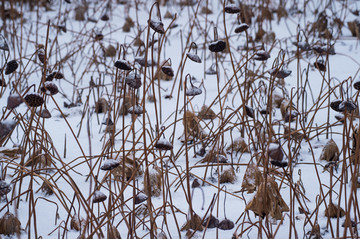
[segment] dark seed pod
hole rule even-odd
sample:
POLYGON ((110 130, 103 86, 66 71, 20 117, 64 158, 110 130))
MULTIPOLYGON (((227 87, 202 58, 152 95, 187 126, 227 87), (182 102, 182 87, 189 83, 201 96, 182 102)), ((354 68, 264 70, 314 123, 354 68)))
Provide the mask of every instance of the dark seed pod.
POLYGON ((191 186, 193 188, 201 187, 200 186, 200 184, 197 178, 195 178, 191 186))
POLYGON ((291 70, 283 69, 274 68, 270 70, 269 69, 269 74, 274 77, 283 79, 287 77, 291 74, 292 71, 291 70))
POLYGON ((106 14, 102 15, 100 19, 103 21, 108 21, 110 19, 108 15, 109 14, 104 13, 106 14))
POLYGON ((42 96, 37 93, 28 93, 24 98, 27 104, 31 107, 36 107, 41 106, 44 102, 44 98, 43 100, 42 96))
POLYGON ((263 107, 265 108, 262 108, 259 110, 260 114, 265 115, 270 114, 270 109, 267 107, 263 107))
POLYGON ((339 112, 343 112, 343 111, 339 109, 339 106, 342 102, 342 100, 338 99, 335 100, 330 103, 330 106, 334 111, 339 112))
POLYGON ((148 196, 146 194, 142 193, 138 193, 135 198, 135 204, 139 204, 147 200, 148 198, 148 196))
POLYGON ((286 123, 294 121, 299 114, 297 111, 291 111, 291 114, 290 112, 286 112, 284 119, 284 122, 288 122, 286 123))
POLYGON ((95 39, 96 41, 100 41, 104 39, 104 35, 101 33, 96 33, 95 35, 95 39))
POLYGON ((160 21, 149 20, 148 22, 150 27, 151 28, 156 32, 162 34, 166 33, 165 32, 164 28, 164 24, 160 21))
POLYGON ((299 48, 303 51, 307 51, 311 50, 311 47, 309 43, 305 42, 293 42, 293 45, 297 46, 299 48))
POLYGON ((49 82, 45 82, 43 86, 40 89, 41 91, 47 95, 55 95, 59 92, 58 88, 55 83, 49 82))
POLYGON ((339 104, 339 110, 342 111, 346 111, 350 112, 355 110, 357 106, 356 105, 353 101, 349 100, 344 100, 343 102, 339 104))
POLYGON ((161 69, 163 72, 163 73, 167 75, 167 76, 174 77, 174 70, 170 67, 172 66, 170 66, 164 65, 166 66, 162 66, 161 69))
POLYGON ((326 47, 328 46, 324 46, 315 45, 312 49, 317 53, 321 55, 327 55, 325 54, 336 55, 335 50, 333 46, 329 48, 326 47))
POLYGON ((259 61, 265 61, 270 58, 270 54, 267 52, 263 50, 257 52, 255 57, 252 59, 259 61))
POLYGON ((283 168, 288 166, 288 163, 285 161, 283 161, 271 160, 270 163, 275 166, 283 168))
POLYGON ((134 113, 136 115, 140 115, 144 113, 143 108, 142 106, 136 105, 134 106, 133 106, 128 109, 128 113, 130 114, 134 113))
POLYGON ((237 27, 236 27, 234 31, 236 32, 234 33, 240 33, 246 31, 249 27, 250 26, 245 23, 243 23, 241 24, 237 27))
POLYGON ((141 87, 141 85, 142 85, 140 76, 134 72, 132 72, 128 74, 125 79, 125 83, 130 87, 134 89, 137 89, 141 87))
POLYGON ((187 57, 191 60, 197 63, 201 63, 202 62, 200 58, 197 54, 187 53, 187 57))
POLYGON ((63 79, 64 77, 64 75, 60 72, 55 72, 51 73, 54 74, 54 78, 57 79, 63 79))
POLYGON ((200 95, 202 92, 203 91, 199 88, 194 86, 190 88, 191 89, 186 90, 185 94, 188 96, 193 96, 200 95))
POLYGON ((113 159, 107 159, 107 161, 106 159, 100 169, 106 171, 112 170, 113 169, 119 166, 120 164, 121 163, 117 160, 113 159))
POLYGON ((218 227, 218 228, 222 230, 230 230, 234 228, 234 224, 231 220, 227 219, 222 220, 219 224, 218 227))
POLYGON ((98 190, 97 189, 94 193, 93 198, 93 203, 99 203, 104 201, 108 198, 107 197, 105 194, 98 190))
POLYGON ((356 90, 360 90, 360 80, 355 81, 353 84, 353 86, 356 90))
POLYGON ((42 64, 43 62, 44 64, 45 58, 45 52, 44 48, 40 48, 40 50, 39 48, 37 52, 38 58, 42 64))
POLYGON ((18 68, 18 64, 16 60, 12 60, 8 62, 6 66, 5 73, 5 75, 8 75, 12 73, 18 68))
POLYGON ((242 10, 239 7, 234 4, 227 4, 224 9, 226 13, 232 14, 236 14, 240 12, 242 10))
MULTIPOLYGON (((4 80, 0 79, 0 87, 6 87, 7 86, 4 80)), ((1 71, 1 67, 0 69, 1 71)))
POLYGON ((281 149, 280 145, 276 144, 271 144, 269 147, 268 154, 271 159, 278 161, 282 161, 284 156, 282 149, 281 149))
POLYGON ((320 59, 315 62, 314 63, 314 67, 320 71, 321 71, 325 72, 326 70, 326 66, 323 60, 321 59, 320 59))
POLYGON ((11 190, 11 185, 6 182, 2 180, 0 180, 0 197, 2 197, 9 193, 11 190))
POLYGON ((12 94, 11 96, 10 94, 7 100, 7 108, 9 109, 13 109, 17 107, 22 103, 23 103, 23 101, 21 97, 17 94, 12 94))
POLYGON ((250 106, 245 106, 245 109, 246 115, 252 118, 254 118, 255 115, 254 112, 253 108, 249 107, 250 106))
POLYGON ((129 62, 125 60, 117 60, 114 65, 116 67, 122 70, 132 70, 132 68, 129 62))
POLYGON ((225 41, 220 40, 216 40, 218 41, 215 41, 209 44, 209 50, 212 52, 221 52, 225 50, 226 46, 226 45, 225 41))
MULTIPOLYGON (((135 59, 135 63, 136 61, 140 66, 145 67, 146 65, 146 63, 145 58, 141 57, 135 57, 134 61, 135 59)), ((147 66, 149 67, 152 66, 152 63, 149 59, 147 62, 147 66)))
POLYGON ((219 221, 215 216, 211 215, 209 216, 204 220, 202 225, 205 227, 207 226, 207 228, 217 228, 219 225, 219 221))
POLYGON ((173 145, 165 138, 161 138, 156 142, 155 147, 156 148, 162 150, 171 150, 173 149, 173 145))

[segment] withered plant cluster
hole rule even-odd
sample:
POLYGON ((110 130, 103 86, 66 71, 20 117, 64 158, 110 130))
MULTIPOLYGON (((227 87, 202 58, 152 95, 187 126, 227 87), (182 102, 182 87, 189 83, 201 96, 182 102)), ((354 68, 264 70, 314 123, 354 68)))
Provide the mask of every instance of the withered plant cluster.
POLYGON ((78 238, 268 238, 358 238, 360 211, 358 201, 360 182, 359 164, 360 150, 358 95, 360 90, 359 64, 354 56, 359 50, 360 28, 359 11, 354 1, 261 0, 253 1, 222 0, 160 0, 153 2, 142 0, 42 0, 36 1, 14 0, 0 2, 0 100, 2 107, 0 122, 0 230, 1 236, 14 235, 20 238, 78 238))

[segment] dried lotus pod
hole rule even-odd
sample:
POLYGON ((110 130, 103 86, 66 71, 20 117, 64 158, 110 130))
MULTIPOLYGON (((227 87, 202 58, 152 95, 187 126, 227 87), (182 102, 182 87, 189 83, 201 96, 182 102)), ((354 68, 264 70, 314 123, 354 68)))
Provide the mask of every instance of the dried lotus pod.
POLYGON ((161 67, 162 72, 165 74, 170 77, 174 77, 174 71, 170 65, 165 65, 161 67))
POLYGON ((336 205, 331 202, 330 202, 327 207, 325 211, 325 216, 329 218, 339 218, 345 216, 345 211, 340 206, 336 205))
POLYGON ((164 137, 162 138, 160 138, 156 143, 154 146, 155 146, 155 148, 162 150, 171 150, 173 149, 173 145, 164 137))
POLYGON ((21 224, 18 218, 13 214, 9 212, 6 212, 2 217, 0 220, 0 234, 8 235, 12 235, 16 234, 20 235, 20 233, 21 227, 20 229, 21 224))
POLYGON ((135 198, 135 202, 133 203, 138 204, 139 204, 147 200, 148 198, 148 196, 146 194, 142 193, 138 193, 135 198))
POLYGON ((41 88, 40 89, 41 91, 47 95, 56 95, 59 91, 57 85, 52 82, 45 82, 41 88))
POLYGON ((343 112, 344 111, 352 112, 352 111, 356 110, 357 106, 356 105, 353 101, 349 100, 345 100, 341 102, 338 107, 339 107, 339 110, 343 112))
POLYGON ((14 94, 9 95, 8 99, 7 100, 7 109, 13 109, 17 107, 21 104, 23 103, 23 98, 22 100, 21 96, 16 93, 14 94))
POLYGON ((206 228, 217 228, 219 225, 219 221, 216 217, 211 214, 211 215, 206 218, 203 222, 202 225, 206 228))
POLYGON ((42 64, 43 63, 45 62, 45 50, 42 46, 41 48, 39 48, 37 52, 38 58, 42 64))
POLYGON ((146 62, 144 57, 136 57, 134 58, 135 62, 137 62, 140 66, 145 67, 147 64, 147 68, 148 67, 152 66, 153 62, 152 64, 151 60, 149 60, 146 62))
POLYGON ((234 226, 234 222, 232 222, 232 221, 228 219, 225 219, 223 220, 219 223, 218 228, 222 230, 229 230, 233 229, 235 225, 234 226))
POLYGON ((132 29, 135 25, 135 24, 131 17, 126 17, 124 25, 122 27, 123 32, 129 32, 131 31, 131 27, 132 29))
POLYGON ((343 111, 339 109, 339 105, 343 102, 342 101, 341 99, 337 99, 333 101, 330 103, 331 110, 332 109, 337 112, 343 112, 343 111))
POLYGON ((201 63, 202 62, 200 57, 196 54, 190 53, 188 51, 187 56, 188 58, 193 61, 197 63, 201 63))
POLYGON ((132 70, 132 68, 129 62, 125 60, 119 60, 121 59, 117 60, 114 64, 115 67, 122 70, 128 70, 126 71, 132 70))
POLYGON ((2 180, 0 180, 0 197, 2 197, 8 194, 11 190, 11 185, 8 183, 2 180))
POLYGON ((201 186, 201 184, 199 182, 197 178, 196 177, 192 183, 191 188, 197 188, 201 186))
POLYGON ((8 62, 5 69, 5 75, 8 75, 12 73, 18 68, 18 64, 16 60, 12 60, 8 62))
POLYGON ((340 155, 338 146, 337 145, 333 139, 330 139, 323 148, 319 159, 321 160, 325 160, 329 162, 335 162, 339 160, 339 155, 340 155))
POLYGON ((270 53, 266 52, 268 51, 261 50, 255 53, 257 54, 253 57, 254 60, 261 61, 265 61, 270 58, 270 53))
POLYGON ((243 23, 241 24, 235 28, 234 32, 236 33, 240 33, 246 31, 249 27, 249 25, 245 23, 243 23))
POLYGON ((311 47, 309 43, 305 42, 292 42, 293 46, 294 45, 303 51, 307 51, 311 50, 311 47))
POLYGON ((245 112, 248 117, 253 118, 255 117, 254 109, 250 107, 245 105, 245 112))
POLYGON ((70 224, 70 228, 75 230, 77 231, 81 231, 84 226, 86 222, 84 218, 80 218, 76 213, 71 219, 70 224))
POLYGON ((105 194, 98 190, 97 189, 94 193, 93 198, 93 203, 99 203, 104 201, 108 198, 107 197, 105 194))
POLYGON ((110 18, 107 13, 106 13, 102 15, 100 19, 100 20, 104 21, 108 21, 110 18))
POLYGON ((202 94, 202 90, 199 88, 194 86, 192 87, 191 88, 186 90, 185 94, 188 96, 194 96, 202 94))
POLYGON ((241 187, 242 189, 240 190, 245 191, 246 191, 249 193, 253 193, 260 184, 261 184, 262 180, 262 174, 258 167, 255 164, 251 163, 247 168, 245 172, 245 173, 241 187))
POLYGON ((209 50, 212 52, 221 52, 225 50, 226 46, 226 42, 222 40, 216 40, 218 41, 211 42, 209 45, 209 50))
POLYGON ((112 170, 113 169, 119 166, 120 165, 120 161, 113 159, 107 159, 107 161, 106 159, 100 169, 106 171, 112 170))
POLYGON ((285 115, 284 120, 284 122, 291 122, 295 121, 297 117, 300 114, 297 111, 293 110, 291 112, 288 110, 285 115))
POLYGON ((186 223, 181 227, 181 231, 190 230, 190 229, 199 231, 203 231, 204 228, 202 224, 201 225, 202 220, 197 214, 193 213, 192 217, 186 221, 186 223))
POLYGON ((134 89, 137 89, 141 87, 142 83, 141 84, 141 79, 140 74, 139 76, 136 72, 132 72, 128 74, 125 79, 125 83, 130 87, 134 89))
POLYGON ((162 34, 166 33, 165 32, 164 28, 164 24, 160 21, 150 20, 148 21, 150 28, 151 28, 156 32, 162 34))
POLYGON ((326 72, 324 71, 326 71, 326 67, 325 62, 321 59, 317 59, 319 60, 315 61, 313 65, 314 65, 314 67, 320 71, 326 72))
POLYGON ((242 9, 234 4, 227 4, 224 9, 225 12, 231 14, 235 14, 240 13, 241 10, 242 9))
POLYGON ((44 100, 42 96, 40 94, 36 93, 28 93, 24 98, 25 102, 29 105, 27 106, 33 107, 37 107, 41 106, 44 102, 44 100))
POLYGON ((268 71, 271 76, 275 76, 274 77, 283 79, 287 77, 291 74, 292 71, 287 69, 282 69, 274 68, 268 71))
POLYGON ((354 88, 359 91, 360 89, 360 80, 358 80, 354 82, 353 85, 354 88))
POLYGON ((219 182, 222 183, 233 183, 231 184, 235 183, 236 179, 237 179, 236 176, 235 171, 232 167, 230 168, 229 168, 225 170, 224 169, 220 175, 220 177, 219 182))
POLYGON ((128 113, 131 114, 140 115, 144 113, 144 111, 143 107, 138 105, 133 105, 135 106, 131 106, 128 110, 128 113))
POLYGON ((9 47, 5 38, 1 33, 0 36, 0 49, 4 51, 9 51, 9 47))

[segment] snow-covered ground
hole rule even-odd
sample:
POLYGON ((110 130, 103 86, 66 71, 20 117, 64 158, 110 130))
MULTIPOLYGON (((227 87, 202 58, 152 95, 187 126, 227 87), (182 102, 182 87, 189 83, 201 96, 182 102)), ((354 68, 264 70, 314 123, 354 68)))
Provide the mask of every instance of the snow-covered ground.
MULTIPOLYGON (((67 1, 55 0, 26 3, 11 1, 3 3, 0 49, 3 68, 0 101, 3 108, 0 124, 0 156, 2 164, 2 180, 10 184, 11 192, 1 193, 0 210, 0 217, 10 211, 21 221, 19 238, 119 238, 109 233, 114 227, 123 238, 178 238, 182 237, 207 238, 255 237, 270 238, 312 238, 357 237, 360 212, 358 204, 358 165, 351 162, 360 155, 354 144, 353 133, 358 123, 359 113, 350 107, 358 105, 358 92, 353 85, 359 80, 358 38, 351 33, 359 34, 358 1, 193 1, 160 1, 160 6, 149 1, 67 1), (197 214, 203 222, 211 214, 221 220, 228 219, 234 223, 233 229, 207 228, 195 223, 197 214), (8 97, 18 93, 27 102, 11 110, 8 97), (333 204, 341 206, 340 217, 328 218, 326 212, 333 204), (203 119, 199 113, 205 104, 214 112, 213 119, 203 119), (6 62, 16 60, 19 66, 13 73, 5 74, 6 62), (122 114, 125 100, 129 109, 132 101, 139 114, 122 114), (52 85, 43 86, 50 77, 60 93, 50 95, 52 85), (329 105, 340 99, 338 108, 346 109, 345 113, 334 111, 329 105), (184 230, 184 226, 191 218, 198 230, 184 230), (33 102, 37 96, 46 101, 38 107, 30 107, 33 102), (37 114, 46 109, 52 114, 52 118, 41 118, 37 114), (114 67, 126 62, 130 63, 131 71, 114 67), (220 48, 225 43, 227 47, 223 52, 212 52, 213 47, 220 48), (353 226, 342 227, 346 220, 352 220, 353 226), (275 75, 292 71, 285 79, 275 75), (344 124, 334 117, 347 117, 344 124), (337 160, 334 165, 320 158, 337 160), (250 27, 238 34, 238 29, 245 26, 250 27), (190 60, 198 55, 202 62, 190 60), (271 114, 260 114, 268 108, 271 114), (190 112, 184 118, 184 109, 190 112)), ((5 216, 0 222, 0 234, 5 229, 5 216)))

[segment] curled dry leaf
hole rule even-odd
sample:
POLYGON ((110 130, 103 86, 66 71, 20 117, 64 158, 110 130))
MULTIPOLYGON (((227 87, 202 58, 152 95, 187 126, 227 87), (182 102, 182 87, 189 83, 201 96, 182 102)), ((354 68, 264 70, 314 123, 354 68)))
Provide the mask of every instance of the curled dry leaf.
POLYGON ((142 175, 142 170, 140 170, 140 165, 139 167, 138 159, 133 157, 132 155, 127 155, 124 160, 123 156, 120 156, 117 161, 119 162, 119 166, 111 170, 112 175, 113 175, 115 180, 119 180, 121 181, 125 177, 126 180, 129 180, 133 175, 136 177, 142 175), (125 175, 122 174, 125 173, 125 175))
POLYGON ((161 170, 158 166, 154 166, 154 168, 150 170, 148 176, 145 172, 144 179, 144 191, 147 196, 156 196, 154 197, 160 196, 162 189, 162 175, 161 170), (149 187, 150 189, 152 191, 149 191, 149 187))
POLYGON ((121 239, 120 233, 119 232, 115 226, 111 225, 110 226, 107 234, 107 238, 110 239, 121 239))
POLYGON ((95 104, 95 111, 97 114, 102 113, 106 113, 109 109, 109 102, 104 98, 100 98, 95 104))
POLYGON ((40 169, 49 167, 54 164, 53 160, 50 155, 49 153, 43 152, 40 148, 35 151, 35 152, 31 154, 25 164, 26 167, 32 167, 40 169))
POLYGON ((345 211, 340 206, 336 205, 331 202, 330 202, 327 207, 325 211, 325 216, 329 218, 339 218, 345 216, 345 211))
POLYGON ((40 188, 41 191, 47 196, 53 195, 54 191, 53 187, 47 180, 43 182, 41 187, 40 188))
POLYGON ((262 174, 258 167, 254 164, 249 164, 245 172, 245 173, 241 187, 242 187, 241 191, 246 191, 249 193, 253 193, 260 184, 261 184, 262 180, 262 174))
POLYGON ((231 145, 230 144, 226 150, 226 151, 232 153, 232 152, 241 153, 245 153, 249 152, 248 146, 243 138, 240 136, 233 141, 231 145))
POLYGON ((8 183, 2 180, 0 180, 0 197, 2 197, 9 193, 11 190, 11 185, 8 183))
POLYGON ((0 220, 0 234, 9 235, 20 234, 20 233, 21 227, 20 229, 21 224, 18 218, 13 214, 9 212, 6 212, 0 220))
POLYGON ((207 136, 206 135, 204 131, 200 125, 200 122, 196 115, 192 112, 190 111, 186 111, 184 115, 183 121, 183 125, 186 126, 187 134, 187 135, 192 137, 195 138, 202 139, 207 136))
POLYGON ((220 183, 235 183, 235 182, 237 178, 235 172, 235 170, 231 167, 227 169, 222 171, 220 175, 220 180, 219 178, 220 183))
POLYGON ((326 144, 323 149, 320 156, 320 160, 325 160, 329 162, 334 162, 338 161, 339 157, 339 149, 337 145, 333 139, 330 139, 326 144))
POLYGON ((283 199, 279 191, 278 186, 273 177, 267 177, 267 181, 263 181, 260 185, 257 191, 255 196, 247 206, 245 210, 251 210, 257 215, 263 218, 268 215, 277 220, 280 220, 282 217, 282 212, 286 212, 289 211, 289 208, 283 199))
POLYGON ((203 105, 201 108, 201 109, 197 116, 198 118, 204 120, 208 119, 212 120, 216 118, 217 116, 213 110, 206 105, 203 105))
POLYGON ((85 226, 85 222, 86 222, 84 218, 80 218, 76 213, 71 219, 70 224, 70 228, 75 230, 77 231, 81 231, 81 229, 85 226))
POLYGON ((202 220, 197 214, 193 213, 192 218, 191 218, 181 227, 181 231, 190 230, 190 229, 194 230, 201 231, 204 229, 203 225, 201 224, 202 220))

